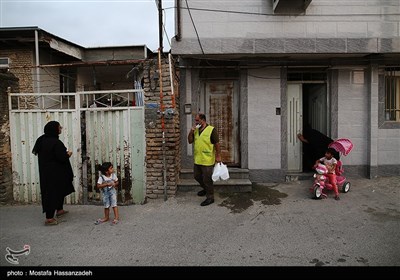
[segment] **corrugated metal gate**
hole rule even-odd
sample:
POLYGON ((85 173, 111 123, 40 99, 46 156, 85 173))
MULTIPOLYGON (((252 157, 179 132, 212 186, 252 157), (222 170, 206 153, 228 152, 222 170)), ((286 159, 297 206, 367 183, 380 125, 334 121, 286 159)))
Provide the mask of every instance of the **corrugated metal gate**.
POLYGON ((80 135, 79 116, 76 112, 63 110, 55 111, 53 110, 45 112, 33 110, 12 111, 10 113, 10 134, 12 158, 13 184, 13 192, 14 200, 21 202, 36 202, 40 201, 40 190, 38 166, 38 161, 36 156, 32 154, 32 149, 37 138, 43 134, 44 125, 51 120, 56 120, 63 124, 63 132, 60 136, 60 140, 64 143, 66 147, 74 152, 73 156, 70 159, 75 176, 73 181, 76 192, 68 196, 66 203, 70 203, 75 204, 81 201, 81 190, 76 186, 81 186, 81 174, 80 135))
POLYGON ((86 130, 85 137, 87 159, 82 163, 87 166, 88 201, 100 201, 100 194, 94 187, 96 184, 98 176, 97 166, 103 162, 108 161, 112 163, 117 173, 120 182, 118 196, 118 202, 123 204, 140 203, 144 202, 145 181, 144 156, 145 152, 144 115, 143 107, 132 107, 129 109, 120 109, 107 110, 107 108, 100 108, 96 110, 91 110, 85 111, 84 119, 86 130))
POLYGON ((119 204, 143 203, 145 196, 145 141, 144 108, 131 106, 134 94, 139 90, 124 90, 120 91, 103 91, 55 94, 51 93, 43 94, 23 93, 9 94, 11 151, 12 155, 13 185, 14 200, 22 202, 40 202, 40 189, 37 157, 31 152, 36 139, 43 134, 43 127, 48 121, 53 120, 59 121, 64 128, 60 138, 68 149, 73 151, 70 161, 75 175, 74 180, 75 192, 66 197, 66 203, 73 204, 101 201, 100 193, 95 187, 97 179, 97 165, 105 161, 112 161, 120 182, 118 200, 119 204))

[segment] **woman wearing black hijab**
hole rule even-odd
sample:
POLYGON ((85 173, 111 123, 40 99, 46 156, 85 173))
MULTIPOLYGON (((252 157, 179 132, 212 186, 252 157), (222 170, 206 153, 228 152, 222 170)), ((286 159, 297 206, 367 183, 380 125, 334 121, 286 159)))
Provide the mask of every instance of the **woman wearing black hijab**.
POLYGON ((49 121, 44 128, 44 134, 38 138, 32 151, 34 154, 38 156, 41 197, 43 212, 46 213, 45 225, 57 225, 58 221, 54 217, 55 213, 57 217, 67 213, 68 211, 63 210, 64 197, 75 191, 73 185, 73 171, 69 159, 72 154, 59 139, 59 133, 61 135, 62 127, 58 121, 49 121))
MULTIPOLYGON (((305 167, 304 166, 305 171, 310 171, 314 165, 315 161, 325 156, 325 153, 328 148, 329 144, 334 140, 315 129, 312 129, 310 125, 305 125, 303 132, 303 134, 297 134, 298 138, 305 144, 303 147, 305 167)), ((336 160, 340 160, 340 156, 338 152, 334 151, 333 155, 336 160)))

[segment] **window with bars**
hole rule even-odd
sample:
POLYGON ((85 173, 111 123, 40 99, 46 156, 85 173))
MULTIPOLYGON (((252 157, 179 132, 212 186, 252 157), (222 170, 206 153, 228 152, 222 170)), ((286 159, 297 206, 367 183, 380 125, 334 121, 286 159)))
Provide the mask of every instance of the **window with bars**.
POLYGON ((391 121, 400 122, 400 67, 395 67, 397 68, 392 68, 386 69, 385 74, 385 121, 391 121))

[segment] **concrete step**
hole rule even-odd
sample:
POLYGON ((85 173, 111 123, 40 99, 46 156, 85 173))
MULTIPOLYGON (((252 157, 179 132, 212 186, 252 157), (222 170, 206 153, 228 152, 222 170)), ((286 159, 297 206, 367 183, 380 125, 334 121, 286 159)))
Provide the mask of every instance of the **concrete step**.
POLYGON ((314 172, 303 172, 299 173, 293 172, 294 173, 290 172, 285 175, 285 181, 288 182, 295 181, 308 180, 312 180, 314 172))
MULTIPOLYGON (((249 179, 249 170, 247 169, 238 168, 228 167, 229 175, 230 175, 230 179, 249 179)), ((183 179, 193 179, 193 169, 181 169, 180 174, 180 178, 183 179)))
MULTIPOLYGON (((224 181, 220 181, 214 182, 214 188, 216 192, 251 192, 252 190, 252 184, 250 180, 248 179, 234 179, 230 178, 230 179, 224 181)), ((180 179, 180 181, 177 185, 177 190, 182 192, 193 191, 196 189, 200 189, 199 183, 194 179, 193 178, 191 179, 180 179)))

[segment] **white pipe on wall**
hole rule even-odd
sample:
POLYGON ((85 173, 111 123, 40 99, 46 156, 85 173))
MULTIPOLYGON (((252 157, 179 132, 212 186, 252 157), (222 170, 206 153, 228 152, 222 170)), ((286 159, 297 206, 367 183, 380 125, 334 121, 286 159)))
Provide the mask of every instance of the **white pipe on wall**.
POLYGON ((35 30, 35 51, 36 69, 36 93, 40 93, 41 92, 40 83, 40 70, 39 65, 40 67, 39 53, 39 49, 38 34, 38 30, 35 30))

